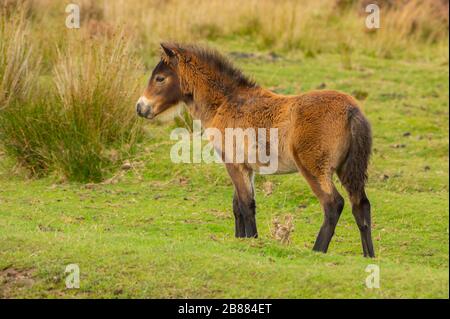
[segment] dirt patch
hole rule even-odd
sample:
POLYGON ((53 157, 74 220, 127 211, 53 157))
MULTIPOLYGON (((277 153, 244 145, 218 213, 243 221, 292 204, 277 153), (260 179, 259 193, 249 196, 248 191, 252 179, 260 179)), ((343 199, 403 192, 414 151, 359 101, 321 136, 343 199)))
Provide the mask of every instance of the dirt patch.
POLYGON ((265 196, 269 196, 272 195, 273 191, 274 185, 272 182, 268 181, 263 183, 263 189, 265 196))
POLYGON ((18 269, 11 267, 0 270, 0 298, 13 298, 16 294, 17 290, 28 289, 34 285, 35 281, 33 275, 34 271, 31 269, 18 269))

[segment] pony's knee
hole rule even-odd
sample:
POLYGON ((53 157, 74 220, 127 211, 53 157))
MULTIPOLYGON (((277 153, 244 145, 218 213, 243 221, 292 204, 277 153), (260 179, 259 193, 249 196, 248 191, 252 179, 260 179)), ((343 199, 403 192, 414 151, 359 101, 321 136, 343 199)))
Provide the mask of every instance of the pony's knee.
POLYGON ((370 202, 366 196, 363 196, 357 203, 353 203, 352 210, 352 212, 354 216, 358 226, 359 230, 364 233, 370 230, 371 224, 371 216, 370 212, 371 206, 370 202))
POLYGON ((364 195, 362 195, 355 198, 354 196, 352 199, 352 210, 354 214, 358 214, 365 215, 370 214, 371 206, 369 199, 364 195))
POLYGON ((331 198, 329 202, 329 206, 339 215, 341 214, 344 207, 345 202, 343 197, 336 191, 335 191, 332 198, 331 198))

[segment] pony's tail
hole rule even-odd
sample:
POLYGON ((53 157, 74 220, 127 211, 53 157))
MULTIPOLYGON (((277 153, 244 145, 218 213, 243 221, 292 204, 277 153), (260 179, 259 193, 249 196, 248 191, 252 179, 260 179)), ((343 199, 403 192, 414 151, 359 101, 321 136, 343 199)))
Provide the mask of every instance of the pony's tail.
POLYGON ((348 111, 349 125, 350 123, 351 140, 347 156, 339 169, 339 176, 342 183, 349 193, 357 195, 361 194, 363 191, 368 178, 367 171, 371 152, 372 140, 371 128, 370 124, 358 107, 351 106, 348 111))

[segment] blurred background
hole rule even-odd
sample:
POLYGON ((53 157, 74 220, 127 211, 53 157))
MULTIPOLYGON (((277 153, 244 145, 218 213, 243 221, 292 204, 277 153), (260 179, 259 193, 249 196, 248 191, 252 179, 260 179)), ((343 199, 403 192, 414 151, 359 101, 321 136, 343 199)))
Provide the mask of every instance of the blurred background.
POLYGON ((68 2, 59 0, 1 0, 1 44, 2 58, 0 64, 1 77, 0 98, 4 121, 1 132, 7 152, 14 156, 35 175, 46 174, 50 169, 77 180, 100 180, 103 176, 102 170, 111 163, 109 157, 117 158, 130 151, 140 135, 132 109, 133 101, 143 88, 144 81, 159 55, 159 42, 168 40, 207 44, 229 53, 232 58, 250 57, 256 53, 275 61, 278 57, 297 59, 312 58, 325 54, 339 55, 342 66, 351 70, 353 57, 362 55, 382 59, 396 59, 434 62, 448 65, 448 0, 377 1, 359 0, 258 0, 238 1, 126 0, 99 1, 87 0, 71 1, 80 8, 80 29, 68 29, 65 24, 68 15, 65 11, 68 2), (369 3, 376 3, 381 9, 381 29, 368 29, 365 23, 368 14, 365 10, 369 3), (11 104, 20 104, 23 111, 18 115, 11 104), (41 122, 34 119, 41 117, 49 117, 41 122), (44 136, 42 124, 50 136, 44 136), (21 136, 17 136, 18 128, 22 128, 21 136))

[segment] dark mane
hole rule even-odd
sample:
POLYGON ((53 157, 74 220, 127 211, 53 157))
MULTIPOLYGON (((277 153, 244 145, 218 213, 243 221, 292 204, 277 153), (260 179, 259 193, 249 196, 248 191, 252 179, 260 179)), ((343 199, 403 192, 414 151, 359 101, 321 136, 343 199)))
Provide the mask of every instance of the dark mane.
POLYGON ((200 60, 224 76, 230 79, 234 82, 236 86, 241 87, 257 87, 256 83, 245 75, 229 61, 229 59, 224 56, 217 51, 213 49, 203 47, 195 45, 189 45, 175 44, 181 52, 182 51, 189 52, 194 55, 200 60))

